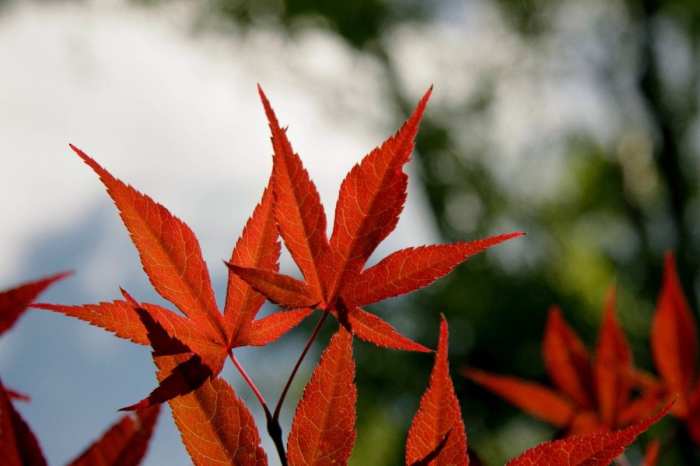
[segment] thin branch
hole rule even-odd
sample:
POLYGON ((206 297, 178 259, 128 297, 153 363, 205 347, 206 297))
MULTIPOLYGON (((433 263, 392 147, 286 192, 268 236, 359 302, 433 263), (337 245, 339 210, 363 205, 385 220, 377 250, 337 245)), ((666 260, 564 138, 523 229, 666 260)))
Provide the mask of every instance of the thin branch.
POLYGON ((270 413, 268 406, 264 397, 252 379, 234 354, 233 350, 229 350, 229 356, 232 362, 242 377, 253 392, 258 400, 266 415, 268 418, 270 413))

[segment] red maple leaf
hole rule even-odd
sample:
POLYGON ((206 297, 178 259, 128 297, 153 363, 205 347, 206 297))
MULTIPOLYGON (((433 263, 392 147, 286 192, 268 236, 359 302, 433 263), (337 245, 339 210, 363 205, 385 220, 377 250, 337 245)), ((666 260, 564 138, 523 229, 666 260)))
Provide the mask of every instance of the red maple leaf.
POLYGON ((546 442, 528 450, 518 457, 508 462, 506 466, 609 466, 615 458, 622 454, 625 448, 652 425, 660 420, 669 410, 672 406, 668 405, 653 416, 647 418, 624 429, 611 432, 604 431, 572 436, 564 439, 546 442))
MULTIPOLYGON (((460 408, 449 373, 448 356, 448 331, 447 322, 443 319, 440 331, 440 338, 434 366, 431 374, 429 386, 421 400, 419 408, 410 428, 406 446, 406 466, 468 466, 470 462, 467 449, 467 441, 460 408)), ((598 432, 575 436, 538 445, 509 462, 507 466, 607 466, 639 435, 664 416, 670 409, 670 404, 657 413, 625 429, 611 432, 598 432)), ((653 444, 647 457, 653 459, 653 444)))
POLYGON ((550 309, 543 342, 543 354, 546 370, 555 387, 554 389, 532 382, 513 377, 497 375, 474 369, 465 369, 462 374, 497 394, 528 413, 559 428, 566 429, 570 435, 592 432, 602 429, 609 430, 627 426, 649 415, 662 404, 654 390, 646 391, 636 399, 631 396, 636 380, 646 376, 633 366, 630 348, 615 316, 615 292, 613 287, 607 297, 595 357, 591 357, 580 339, 565 322, 557 306, 550 309))
POLYGON ((31 282, 24 283, 8 290, 0 291, 0 336, 14 326, 17 321, 30 306, 40 293, 41 293, 52 284, 70 275, 70 272, 64 272, 31 282))
POLYGON ((355 373, 355 364, 352 352, 352 337, 342 326, 332 338, 310 380, 306 386, 302 397, 296 409, 287 445, 287 455, 290 466, 316 466, 341 464, 347 464, 355 439, 355 428, 357 392, 354 381, 355 373))
POLYGON ((326 216, 317 190, 288 139, 263 91, 258 88, 272 134, 273 158, 274 214, 281 236, 303 276, 303 281, 276 272, 238 264, 228 264, 233 271, 272 301, 286 308, 313 307, 334 315, 353 335, 382 347, 415 351, 429 351, 425 347, 401 335, 385 321, 364 310, 363 306, 418 289, 445 275, 470 256, 506 240, 522 235, 518 232, 496 236, 477 241, 409 248, 395 252, 368 269, 364 269, 366 262, 377 247, 395 228, 406 199, 408 177, 402 169, 410 158, 419 124, 432 90, 428 90, 404 125, 392 136, 362 159, 348 174, 342 183, 336 207, 333 232, 329 240, 326 234, 326 216))
POLYGON ((654 362, 660 377, 658 384, 661 389, 659 396, 665 399, 676 399, 677 401, 672 410, 673 415, 685 421, 689 432, 694 441, 700 445, 700 381, 697 362, 698 352, 698 341, 695 319, 686 299, 678 275, 673 254, 669 252, 666 256, 662 289, 658 298, 656 311, 652 321, 651 338, 651 345, 654 362))
MULTIPOLYGON (((68 464, 71 466, 138 466, 144 458, 161 407, 157 406, 140 412, 135 416, 127 414, 119 420, 99 439, 90 446, 77 458, 68 464)), ((2 466, 46 466, 47 464, 38 441, 28 425, 14 407, 9 395, 0 382, 0 458, 2 466)))
POLYGON ((5 466, 46 466, 47 464, 42 451, 36 438, 29 426, 15 409, 8 393, 0 381, 0 456, 5 466))
MULTIPOLYGON (((64 272, 30 282, 27 282, 7 290, 0 291, 0 336, 12 328, 31 305, 38 295, 55 282, 69 276, 72 272, 64 272)), ((10 389, 6 389, 5 392, 10 399, 15 399, 21 401, 30 401, 30 397, 23 393, 10 389)))
POLYGON ((160 405, 137 412, 135 415, 126 415, 108 429, 105 433, 74 460, 67 466, 135 466, 140 464, 145 455, 160 412, 160 405))
MULTIPOLYGON (((221 371, 227 356, 234 360, 232 349, 239 346, 267 344, 289 331, 310 313, 310 308, 276 313, 258 320, 253 320, 265 299, 230 271, 223 316, 217 307, 208 271, 195 235, 183 221, 173 215, 163 206, 113 176, 77 147, 70 147, 97 173, 114 202, 138 252, 145 272, 156 291, 180 310, 183 316, 154 304, 131 304, 128 299, 83 306, 70 306, 38 303, 35 307, 57 312, 86 321, 136 343, 147 345, 151 343, 145 318, 155 322, 171 338, 182 344, 188 357, 177 366, 146 399, 125 409, 141 409, 190 392, 221 371)), ((277 270, 280 247, 273 215, 272 190, 268 186, 231 254, 231 262, 243 266, 258 267, 262 270, 277 270)))
POLYGON ((443 315, 440 330, 440 334, 437 352, 428 387, 421 399, 418 411, 415 416, 410 427, 406 443, 405 462, 406 466, 467 466, 469 462, 467 451, 467 439, 461 413, 459 401, 456 396, 450 375, 448 359, 448 325, 443 315))

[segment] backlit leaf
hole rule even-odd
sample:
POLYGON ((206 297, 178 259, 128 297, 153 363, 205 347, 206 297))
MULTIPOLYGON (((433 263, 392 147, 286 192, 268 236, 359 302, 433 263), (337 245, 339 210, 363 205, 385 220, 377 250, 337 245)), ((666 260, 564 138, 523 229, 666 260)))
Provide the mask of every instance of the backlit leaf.
POLYGON ((347 301, 359 306, 380 301, 390 297, 401 295, 428 285, 437 279, 447 274, 469 257, 490 247, 512 238, 522 236, 521 232, 517 232, 475 241, 403 249, 390 255, 374 266, 363 272, 343 291, 347 301))
POLYGON ((263 104, 272 135, 272 143, 274 151, 273 164, 273 181, 275 200, 275 216, 280 233, 295 262, 299 267, 311 289, 319 299, 323 296, 322 275, 321 263, 328 250, 328 240, 326 234, 326 216, 317 190, 304 167, 298 155, 294 152, 286 134, 286 130, 280 127, 276 116, 262 89, 258 87, 259 94, 263 104))
POLYGON ((185 223, 170 213, 165 207, 114 177, 80 149, 73 146, 70 147, 97 173, 117 207, 121 217, 130 234, 131 238, 139 253, 144 270, 158 293, 176 306, 196 324, 204 334, 225 344, 225 334, 221 317, 216 304, 207 268, 201 253, 199 244, 194 234, 185 223))
POLYGON ((357 397, 354 379, 355 375, 355 364, 352 352, 352 336, 341 327, 331 340, 305 389, 302 398, 297 407, 287 445, 289 466, 307 466, 346 465, 354 444, 355 436, 356 401, 357 397))
POLYGON ((336 206, 333 232, 330 242, 330 252, 332 256, 328 260, 332 267, 331 275, 327 277, 327 291, 329 296, 336 296, 345 284, 349 283, 362 268, 369 257, 383 239, 394 230, 406 200, 408 178, 402 169, 409 159, 414 147, 414 141, 420 121, 432 92, 431 87, 421 99, 413 113, 400 129, 380 146, 363 158, 361 162, 353 167, 341 184, 338 200, 336 206))
MULTIPOLYGON (((253 267, 273 271, 277 271, 279 267, 278 263, 280 252, 277 229, 274 219, 273 204, 273 188, 268 184, 263 194, 262 198, 247 223, 233 251, 229 262, 238 266, 253 267)), ((251 323, 264 302, 264 296, 252 289, 252 287, 229 269, 224 318, 226 329, 229 334, 229 346, 244 346, 236 339, 251 323)))
POLYGON ((449 370, 448 355, 448 327, 444 316, 441 323, 438 348, 428 387, 421 399, 418 411, 415 416, 410 427, 406 443, 405 465, 410 466, 421 464, 428 466, 466 466, 470 463, 467 454, 467 440, 459 403, 455 393, 449 370))

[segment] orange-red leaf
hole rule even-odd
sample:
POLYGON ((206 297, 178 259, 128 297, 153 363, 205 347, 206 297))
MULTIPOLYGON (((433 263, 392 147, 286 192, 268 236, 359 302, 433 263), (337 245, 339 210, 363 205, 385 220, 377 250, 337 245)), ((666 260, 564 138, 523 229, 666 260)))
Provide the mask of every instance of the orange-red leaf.
POLYGON ((353 167, 342 183, 336 207, 333 233, 330 242, 330 246, 332 270, 330 276, 325 277, 327 282, 327 299, 331 299, 339 293, 344 285, 352 280, 381 241, 395 228, 406 199, 407 175, 401 170, 409 159, 414 147, 414 141, 422 115, 432 92, 432 86, 421 99, 413 113, 400 129, 380 146, 365 156, 361 162, 353 167))
POLYGON ((53 283, 71 274, 69 273, 61 273, 31 282, 20 285, 11 289, 0 292, 0 335, 10 329, 41 292, 53 283))
POLYGON ((283 307, 292 308, 313 307, 319 303, 319 297, 306 283, 289 276, 272 271, 254 268, 242 267, 230 263, 226 263, 230 270, 248 283, 256 290, 265 295, 270 301, 283 307))
MULTIPOLYGON (((273 207, 273 188, 268 184, 259 203, 247 223, 233 251, 229 262, 241 266, 277 271, 280 252, 277 229, 274 218, 273 207)), ((242 342, 237 342, 239 335, 249 326, 264 302, 265 298, 231 270, 229 270, 224 319, 226 329, 229 335, 229 347, 242 346, 242 342)))
POLYGON ((698 349, 698 342, 694 319, 684 296, 677 273, 673 255, 669 252, 666 256, 663 287, 660 294, 652 325, 651 344, 656 367, 663 378, 669 391, 679 397, 673 412, 682 417, 686 417, 688 409, 688 394, 695 376, 696 364, 698 349))
POLYGON ((272 135, 272 143, 274 152, 272 176, 275 200, 274 206, 275 216, 280 233, 295 262, 299 267, 311 289, 320 299, 323 295, 321 262, 328 252, 328 240, 326 234, 326 216, 317 190, 304 167, 298 155, 294 152, 286 134, 286 130, 281 128, 274 112, 262 89, 257 86, 269 124, 272 135))
POLYGON ((403 249, 391 254, 374 266, 363 272, 343 290, 343 296, 345 300, 359 306, 377 302, 390 297, 401 295, 428 285, 450 272, 458 265, 471 256, 499 243, 515 237, 522 236, 521 231, 470 242, 462 242, 450 244, 425 246, 414 248, 403 249))
POLYGON ((140 411, 135 418, 130 415, 124 416, 78 457, 69 464, 69 466, 138 466, 142 461, 146 453, 160 410, 160 405, 146 410, 140 411))
POLYGON ((207 267, 202 256, 199 244, 193 232, 184 222, 170 213, 165 207, 114 177, 80 149, 70 146, 99 176, 118 209, 121 217, 130 234, 131 238, 139 253, 144 270, 158 293, 176 306, 196 324, 202 333, 225 344, 225 333, 221 317, 216 304, 207 267))
POLYGON ((301 323, 307 317, 314 311, 310 308, 306 308, 277 312, 251 323, 240 336, 239 344, 247 346, 264 346, 273 342, 301 323))
POLYGON ((622 330, 617 322, 615 314, 615 289, 611 288, 606 298, 605 309, 596 352, 594 368, 599 414, 602 422, 610 428, 616 427, 619 411, 628 403, 630 384, 625 375, 630 371, 632 364, 631 351, 622 330))
POLYGON ((466 466, 470 463, 467 454, 467 440, 459 403, 455 393, 449 370, 448 355, 448 328, 446 320, 442 318, 438 348, 428 387, 421 399, 418 411, 410 427, 406 444, 405 464, 411 466, 422 461, 427 466, 466 466), (435 454, 428 462, 424 461, 431 453, 435 454), (444 441, 444 446, 439 445, 444 441))
MULTIPOLYGON (((195 466, 221 465, 226 466, 267 466, 267 458, 260 444, 260 438, 252 415, 227 382, 220 378, 213 378, 206 381, 198 388, 192 392, 169 401, 175 423, 181 434, 181 438, 195 466)), ((159 369, 158 378, 161 382, 180 364, 184 361, 183 356, 155 356, 154 360, 159 369)))
MULTIPOLYGON (((104 329, 120 337, 142 345, 149 345, 147 331, 134 307, 126 301, 122 300, 109 302, 72 306, 43 303, 35 303, 32 307, 51 311, 79 319, 104 329)), ((178 336, 181 340, 186 341, 191 337, 202 338, 198 334, 194 334, 191 328, 191 323, 184 318, 168 310, 156 305, 143 305, 148 310, 152 318, 168 329, 169 334, 178 336)))
POLYGON ((346 465, 354 444, 355 436, 356 401, 357 395, 354 381, 355 371, 355 364, 352 353, 352 336, 341 327, 331 340, 312 376, 297 407, 287 445, 289 466, 317 466, 346 465))
POLYGON ((511 403, 530 414, 558 427, 565 427, 572 422, 575 409, 570 402, 553 391, 541 385, 512 377, 491 374, 475 369, 465 369, 461 373, 475 382, 504 398, 511 403))
POLYGON ((557 387, 566 394, 582 408, 590 408, 593 402, 590 395, 592 375, 590 359, 588 352, 579 338, 571 328, 565 322, 558 307, 554 306, 550 309, 543 342, 543 357, 548 374, 557 387))
POLYGON ((347 314, 347 318, 340 317, 341 322, 348 326, 353 335, 363 340, 374 344, 380 347, 406 351, 430 352, 430 349, 400 334, 395 328, 385 321, 375 315, 356 307, 347 314))
POLYGON ((571 437, 561 440, 547 442, 528 450, 523 454, 507 463, 507 466, 607 466, 618 456, 635 440, 638 435, 645 431, 653 424, 659 420, 668 412, 669 406, 656 415, 625 429, 612 432, 601 432, 571 437))
POLYGON ((0 456, 3 466, 46 466, 46 461, 36 438, 27 424, 15 409, 1 382, 0 385, 0 456))

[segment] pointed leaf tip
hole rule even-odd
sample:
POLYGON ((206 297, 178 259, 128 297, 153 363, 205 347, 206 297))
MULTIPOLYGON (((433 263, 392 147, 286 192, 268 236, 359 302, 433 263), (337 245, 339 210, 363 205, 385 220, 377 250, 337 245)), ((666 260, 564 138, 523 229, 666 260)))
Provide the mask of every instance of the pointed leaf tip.
POLYGON ((449 334, 447 321, 443 315, 441 319, 438 347, 428 387, 421 398, 419 408, 412 422, 406 443, 405 464, 411 466, 418 464, 467 466, 469 462, 467 454, 467 439, 459 404, 450 375, 448 356, 449 334), (425 463, 427 457, 430 463, 425 463))
POLYGON ((142 461, 146 453, 161 408, 157 406, 149 410, 140 411, 136 417, 127 415, 123 417, 116 423, 78 457, 67 466, 138 466, 142 461))
POLYGON ((72 273, 70 272, 63 272, 28 282, 23 283, 15 287, 0 292, 0 335, 12 328, 29 307, 36 307, 32 305, 38 296, 50 286, 56 282, 63 279, 72 273))

